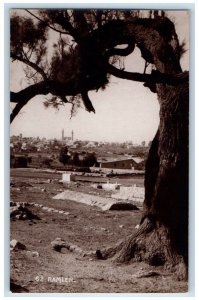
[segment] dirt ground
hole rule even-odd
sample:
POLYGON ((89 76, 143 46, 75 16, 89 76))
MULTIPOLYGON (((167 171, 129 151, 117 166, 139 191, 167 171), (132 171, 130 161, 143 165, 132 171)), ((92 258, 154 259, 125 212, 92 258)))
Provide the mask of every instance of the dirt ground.
POLYGON ((38 293, 184 293, 188 291, 187 282, 181 282, 176 280, 173 274, 161 267, 156 268, 142 263, 135 263, 131 262, 124 264, 118 264, 112 260, 101 260, 89 257, 84 257, 77 253, 71 252, 65 249, 61 252, 53 250, 51 243, 54 239, 59 238, 76 245, 80 247, 84 250, 96 250, 104 247, 111 246, 135 231, 135 227, 139 222, 142 210, 128 211, 103 211, 99 208, 86 205, 68 200, 53 200, 52 197, 65 189, 75 190, 91 194, 108 196, 111 193, 91 188, 90 183, 73 183, 64 187, 58 181, 57 177, 49 183, 46 178, 41 179, 30 175, 25 177, 21 174, 12 171, 11 176, 11 201, 18 202, 32 202, 69 213, 68 215, 57 212, 48 212, 39 207, 32 206, 28 208, 35 214, 40 217, 40 220, 10 220, 10 240, 15 239, 26 246, 26 250, 12 250, 10 253, 11 288, 13 292, 38 293))

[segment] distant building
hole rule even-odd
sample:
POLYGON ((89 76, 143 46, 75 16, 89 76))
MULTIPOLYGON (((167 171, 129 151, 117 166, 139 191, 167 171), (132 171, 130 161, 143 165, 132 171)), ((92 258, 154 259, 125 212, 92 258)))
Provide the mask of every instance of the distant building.
POLYGON ((89 142, 85 145, 85 148, 92 148, 96 147, 96 146, 95 142, 91 141, 89 142))
POLYGON ((129 169, 133 170, 136 169, 137 165, 137 163, 134 159, 130 158, 132 159, 125 159, 112 161, 108 161, 100 162, 100 168, 104 168, 119 169, 129 169))
POLYGON ((140 157, 136 156, 134 156, 132 157, 134 161, 138 164, 144 161, 144 159, 140 157))
POLYGON ((66 135, 66 138, 64 134, 64 130, 63 128, 61 133, 62 139, 61 137, 62 142, 67 141, 74 141, 74 131, 72 130, 71 132, 71 136, 67 137, 66 135))
POLYGON ((64 141, 64 129, 62 129, 62 141, 64 141))

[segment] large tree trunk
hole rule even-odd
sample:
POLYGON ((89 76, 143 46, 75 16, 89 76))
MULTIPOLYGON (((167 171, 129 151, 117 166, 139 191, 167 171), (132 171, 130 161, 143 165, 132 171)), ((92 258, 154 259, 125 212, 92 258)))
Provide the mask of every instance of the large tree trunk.
POLYGON ((144 260, 153 265, 167 265, 181 267, 179 276, 183 278, 187 277, 186 270, 188 263, 188 112, 189 108, 188 101, 188 84, 178 88, 174 88, 162 86, 159 87, 160 115, 160 123, 158 131, 152 143, 148 158, 146 163, 145 182, 145 191, 144 212, 138 232, 130 237, 122 245, 117 260, 122 261, 133 259, 138 260, 144 260), (185 267, 182 268, 183 263, 185 267))
MULTIPOLYGON (((117 260, 121 262, 130 260, 141 261, 145 261, 152 265, 163 265, 173 268, 177 273, 179 279, 187 279, 188 255, 188 135, 189 95, 189 80, 183 84, 175 87, 165 84, 156 84, 156 90, 160 107, 160 121, 158 130, 151 146, 146 164, 145 177, 145 190, 144 211, 140 226, 136 233, 129 237, 123 242, 113 249, 106 249, 103 253, 104 258, 115 255, 117 260)), ((182 71, 179 63, 178 42, 173 26, 169 23, 168 33, 170 30, 171 41, 166 37, 160 36, 156 30, 142 30, 133 28, 133 33, 138 39, 142 39, 140 44, 144 45, 143 49, 149 51, 157 70, 163 73, 172 74, 178 74, 182 71)))

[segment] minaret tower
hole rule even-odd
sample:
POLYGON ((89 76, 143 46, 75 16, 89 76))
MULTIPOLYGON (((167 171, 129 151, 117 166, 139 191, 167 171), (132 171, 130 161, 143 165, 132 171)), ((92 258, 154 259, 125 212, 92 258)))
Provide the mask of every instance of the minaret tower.
POLYGON ((72 142, 74 139, 74 133, 72 129, 71 136, 72 142))

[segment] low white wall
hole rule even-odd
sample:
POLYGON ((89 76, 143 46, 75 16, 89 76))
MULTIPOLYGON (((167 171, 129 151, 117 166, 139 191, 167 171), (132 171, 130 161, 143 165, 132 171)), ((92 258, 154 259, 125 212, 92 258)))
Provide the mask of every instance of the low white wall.
POLYGON ((115 194, 115 193, 110 196, 113 198, 119 199, 132 200, 141 201, 141 203, 144 199, 144 194, 145 192, 144 187, 138 187, 135 185, 130 187, 120 186, 120 190, 119 192, 115 194))
POLYGON ((75 181, 75 175, 74 175, 70 173, 63 173, 62 176, 62 182, 68 182, 75 181))

